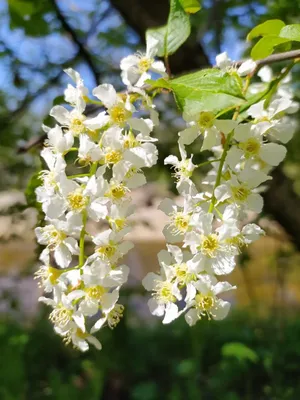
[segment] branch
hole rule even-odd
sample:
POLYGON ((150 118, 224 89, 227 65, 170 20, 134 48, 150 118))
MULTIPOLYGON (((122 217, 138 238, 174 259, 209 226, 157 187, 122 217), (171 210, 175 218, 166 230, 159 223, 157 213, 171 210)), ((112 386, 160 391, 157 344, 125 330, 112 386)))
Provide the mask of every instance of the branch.
POLYGON ((96 83, 99 81, 100 75, 100 74, 89 52, 86 48, 84 44, 79 40, 75 31, 70 24, 69 24, 59 8, 57 4, 56 0, 51 0, 51 2, 57 17, 61 24, 63 28, 71 37, 73 41, 77 46, 80 54, 89 66, 94 76, 96 83))
MULTIPOLYGON (((300 58, 300 50, 291 50, 293 51, 289 51, 277 54, 274 54, 265 58, 259 60, 255 60, 256 63, 258 67, 260 67, 278 62, 286 61, 295 59, 300 58)), ((240 60, 233 63, 233 64, 237 66, 239 66, 246 60, 240 60)))

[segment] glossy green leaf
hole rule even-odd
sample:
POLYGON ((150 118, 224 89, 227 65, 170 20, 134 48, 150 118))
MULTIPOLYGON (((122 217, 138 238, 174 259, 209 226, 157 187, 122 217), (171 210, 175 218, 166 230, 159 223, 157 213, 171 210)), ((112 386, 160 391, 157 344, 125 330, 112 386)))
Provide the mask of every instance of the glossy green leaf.
POLYGON ((201 9, 200 1, 198 0, 180 0, 180 2, 183 8, 186 13, 193 14, 197 12, 201 9))
POLYGON ((288 25, 283 27, 280 32, 279 36, 282 38, 284 38, 293 41, 300 41, 300 24, 291 24, 293 25, 288 25))
POLYGON ((150 85, 154 88, 161 88, 170 89, 170 85, 169 81, 168 81, 163 78, 161 78, 156 80, 152 80, 150 79, 145 81, 145 83, 150 85))
POLYGON ((240 361, 250 361, 254 363, 258 363, 258 356, 256 352, 255 352, 247 346, 242 343, 236 342, 226 343, 222 348, 222 355, 225 357, 233 357, 239 360, 240 361))
POLYGON ((270 35, 262 38, 258 41, 252 49, 251 54, 251 56, 253 60, 257 60, 263 58, 264 58, 272 54, 276 46, 290 41, 289 39, 282 38, 275 35, 270 35))
POLYGON ((179 0, 171 0, 169 17, 167 24, 161 27, 147 30, 146 35, 146 41, 151 37, 156 39, 159 43, 159 49, 157 55, 162 57, 163 56, 167 56, 172 54, 186 41, 190 34, 191 29, 189 17, 181 5, 179 0))
POLYGON ((234 105, 238 105, 244 102, 244 97, 242 91, 240 79, 238 76, 229 74, 218 69, 206 69, 198 72, 186 75, 169 81, 170 87, 174 93, 176 101, 179 107, 185 111, 192 114, 202 110, 218 112, 223 108, 226 108, 234 105))
POLYGON ((254 38, 259 36, 274 35, 279 35, 279 34, 281 30, 285 25, 286 24, 282 21, 277 19, 272 19, 274 20, 269 20, 264 22, 264 23, 258 25, 251 30, 247 37, 247 40, 250 40, 254 38))

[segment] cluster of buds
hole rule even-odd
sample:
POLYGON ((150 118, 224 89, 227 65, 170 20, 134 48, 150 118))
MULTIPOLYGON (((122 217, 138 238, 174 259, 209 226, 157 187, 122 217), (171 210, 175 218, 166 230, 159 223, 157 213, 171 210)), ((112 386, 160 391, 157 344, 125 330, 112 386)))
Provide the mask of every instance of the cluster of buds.
MULTIPOLYGON (((184 202, 180 207, 170 199, 163 200, 159 208, 169 216, 169 223, 163 228, 167 243, 167 250, 162 250, 158 256, 160 267, 160 273, 149 273, 143 280, 144 288, 153 293, 148 303, 151 313, 164 318, 162 323, 169 323, 184 313, 187 324, 193 325, 203 317, 218 320, 226 318, 231 304, 218 296, 222 293, 235 288, 228 282, 219 280, 219 276, 226 275, 232 272, 236 265, 237 257, 243 248, 264 234, 261 228, 253 223, 243 223, 247 218, 247 212, 260 213, 263 207, 262 189, 261 184, 271 179, 269 174, 272 168, 280 163, 286 155, 286 148, 278 142, 285 143, 291 139, 295 129, 288 114, 295 112, 298 107, 292 100, 292 92, 284 89, 284 81, 280 91, 267 100, 260 101, 250 107, 243 114, 237 109, 232 120, 217 119, 214 113, 204 110, 195 115, 183 114, 188 125, 186 129, 180 132, 178 143, 181 160, 172 154, 165 159, 165 164, 169 164, 175 169, 176 187, 184 202), (195 169, 201 166, 193 163, 193 155, 188 156, 186 146, 192 144, 198 137, 202 137, 202 150, 209 150, 215 155, 203 164, 211 163, 212 168, 201 183, 201 193, 197 188, 191 177, 195 169)), ((251 76, 257 65, 250 60, 237 70, 228 65, 226 53, 216 58, 220 69, 226 68, 228 72, 244 76, 246 70, 245 90, 255 93, 263 88, 268 80, 272 79, 270 69, 265 66, 260 72, 262 83, 249 85, 251 76)))
POLYGON ((86 103, 91 101, 88 97, 88 91, 78 73, 71 69, 65 71, 75 82, 74 86, 69 84, 65 92, 65 101, 71 106, 67 108, 59 105, 53 107, 50 114, 58 123, 52 128, 44 127, 48 137, 41 155, 49 169, 41 172, 42 184, 36 190, 37 200, 41 203, 45 218, 43 226, 35 228, 38 242, 45 247, 40 257, 43 264, 36 273, 40 285, 48 295, 39 299, 53 308, 50 317, 56 332, 63 337, 64 341, 83 351, 87 350, 90 343, 100 349, 102 344, 92 335, 106 325, 112 328, 120 321, 124 308, 118 301, 120 288, 127 280, 129 269, 127 265, 120 265, 119 261, 134 245, 123 238, 130 230, 127 218, 134 212, 129 191, 145 184, 146 180, 142 170, 155 164, 157 160, 157 149, 150 134, 158 118, 150 99, 142 89, 132 95, 128 93, 118 94, 111 84, 103 84, 93 89, 93 95, 99 100, 91 100, 106 108, 93 118, 86 116, 86 103), (89 220, 101 223, 107 229, 95 235, 89 232, 89 220), (77 157, 75 162, 76 172, 88 171, 74 175, 70 174, 75 163, 71 162, 73 151, 77 157), (150 114, 150 118, 142 118, 136 114, 142 109, 150 114), (93 250, 87 255, 86 237, 92 243, 93 250), (134 108, 133 103, 139 100, 139 109, 134 108))

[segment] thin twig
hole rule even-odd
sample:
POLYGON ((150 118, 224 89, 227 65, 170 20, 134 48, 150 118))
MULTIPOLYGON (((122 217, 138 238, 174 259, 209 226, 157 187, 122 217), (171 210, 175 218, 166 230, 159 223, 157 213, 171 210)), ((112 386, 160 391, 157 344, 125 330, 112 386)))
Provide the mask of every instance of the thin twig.
POLYGON ((89 51, 85 46, 79 39, 75 31, 72 27, 68 22, 63 14, 60 9, 56 1, 57 0, 51 0, 52 5, 57 17, 61 24, 63 28, 71 37, 73 41, 77 46, 80 54, 89 66, 94 76, 96 83, 99 81, 100 75, 96 65, 95 64, 89 51))
MULTIPOLYGON (((286 61, 298 58, 300 58, 300 50, 293 50, 291 51, 284 52, 282 53, 274 54, 265 58, 259 60, 255 60, 256 63, 258 67, 260 67, 278 62, 286 61)), ((233 64, 237 66, 239 66, 246 60, 240 60, 233 63, 233 64)))

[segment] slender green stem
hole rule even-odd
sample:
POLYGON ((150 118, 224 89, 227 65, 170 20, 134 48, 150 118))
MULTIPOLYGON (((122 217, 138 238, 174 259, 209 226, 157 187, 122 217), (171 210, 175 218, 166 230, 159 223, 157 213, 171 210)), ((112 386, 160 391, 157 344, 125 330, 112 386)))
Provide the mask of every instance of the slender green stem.
POLYGON ((88 173, 83 173, 81 174, 70 175, 66 177, 69 179, 73 179, 77 178, 90 176, 90 174, 88 173))
POLYGON ((102 102, 98 100, 94 100, 89 98, 86 96, 84 96, 84 100, 86 103, 100 105, 98 106, 103 106, 103 103, 102 102))
POLYGON ((217 176, 213 191, 213 194, 208 212, 211 213, 212 213, 213 210, 217 200, 214 193, 216 188, 220 185, 222 173, 222 171, 226 158, 229 147, 230 142, 233 136, 234 132, 232 131, 227 137, 225 142, 224 147, 217 174, 217 176))
POLYGON ((82 216, 82 220, 83 226, 80 235, 79 248, 80 246, 79 263, 79 267, 81 267, 84 265, 85 257, 85 227, 87 220, 87 214, 86 210, 84 210, 82 216))
MULTIPOLYGON (((78 267, 80 268, 84 265, 85 259, 85 236, 87 232, 86 233, 87 214, 87 210, 85 209, 82 213, 82 227, 80 235, 79 246, 80 251, 79 256, 79 262, 78 267)), ((94 162, 91 167, 89 174, 86 176, 93 176, 97 170, 98 162, 94 162)))
POLYGON ((221 159, 220 157, 219 159, 215 159, 206 161, 195 166, 198 168, 215 162, 219 162, 221 159))

